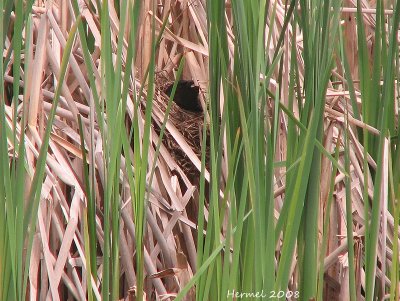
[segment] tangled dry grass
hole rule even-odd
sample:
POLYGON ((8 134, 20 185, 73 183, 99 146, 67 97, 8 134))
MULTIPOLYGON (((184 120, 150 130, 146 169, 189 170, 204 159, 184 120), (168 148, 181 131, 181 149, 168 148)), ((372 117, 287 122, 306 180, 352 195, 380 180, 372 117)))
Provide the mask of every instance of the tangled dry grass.
MULTIPOLYGON (((96 172, 97 232, 99 266, 95 268, 101 271, 101 258, 104 238, 103 217, 101 212, 104 188, 102 143, 96 118, 91 115, 94 111, 88 77, 79 41, 75 41, 69 67, 52 131, 37 224, 29 267, 28 289, 31 300, 65 300, 69 299, 86 300, 87 281, 91 281, 98 297, 101 279, 86 279, 84 271, 86 262, 83 241, 83 212, 86 205, 85 193, 82 185, 84 168, 77 116, 82 115, 85 128, 93 133, 95 149, 86 148, 87 153, 93 153, 96 172)), ((146 273, 145 290, 148 300, 169 300, 186 285, 196 271, 196 221, 201 152, 204 115, 186 112, 173 103, 158 159, 154 158, 168 99, 163 92, 166 82, 158 81, 152 115, 153 125, 150 161, 157 160, 153 185, 146 187, 150 196, 146 213, 145 268, 146 273)), ((59 72, 62 53, 73 18, 69 1, 35 1, 32 18, 32 53, 22 56, 23 63, 29 65, 27 72, 20 80, 13 78, 12 59, 5 71, 5 88, 10 92, 13 81, 19 81, 25 92, 18 97, 24 105, 24 113, 27 117, 27 126, 21 125, 22 115, 13 116, 10 94, 5 95, 7 120, 11 126, 16 119, 17 131, 26 131, 25 143, 27 147, 28 169, 33 172, 50 109, 59 72)), ((174 82, 177 66, 183 56, 186 60, 182 78, 192 79, 206 92, 208 85, 208 39, 205 1, 162 1, 155 12, 151 11, 150 0, 143 2, 136 66, 137 76, 134 85, 141 86, 145 71, 150 59, 150 17, 155 14, 157 31, 161 28, 162 20, 169 19, 156 55, 156 70, 163 73, 166 81, 174 82)), ((360 262, 363 243, 364 223, 369 219, 364 210, 364 180, 369 178, 368 193, 372 199, 373 185, 381 185, 384 200, 389 192, 387 183, 388 169, 383 170, 384 177, 381 183, 373 183, 371 174, 363 166, 363 149, 356 132, 359 127, 380 136, 378 129, 356 118, 348 107, 350 96, 343 83, 329 82, 324 120, 324 148, 333 154, 336 144, 344 147, 343 133, 346 120, 350 123, 350 150, 353 226, 356 243, 356 261, 360 262)), ((321 181, 319 233, 322 233, 324 217, 330 215, 328 246, 324 263, 325 269, 326 300, 338 300, 347 294, 345 280, 348 276, 345 213, 345 174, 339 170, 335 180, 334 201, 331 212, 326 212, 332 163, 324 157, 321 171, 328 176, 321 181)), ((134 256, 135 252, 135 229, 125 167, 121 165, 121 223, 120 227, 121 299, 128 300, 133 297, 136 280, 134 256)), ((396 254, 392 253, 393 240, 399 238, 399 230, 394 228, 394 219, 387 207, 381 207, 380 241, 378 251, 379 265, 377 276, 383 285, 391 285, 384 271, 396 254)), ((96 83, 101 84, 99 57, 100 36, 99 17, 86 4, 96 5, 96 1, 79 1, 88 30, 93 36, 95 46, 91 57, 96 83)), ((353 3, 357 1, 346 1, 349 9, 343 9, 347 52, 351 59, 349 63, 355 79, 358 70, 353 3)), ((282 62, 282 73, 288 72, 291 59, 296 59, 302 71, 302 35, 296 37, 296 57, 290 58, 291 37, 294 33, 289 25, 283 48, 285 55, 282 62)), ((285 199, 285 168, 277 167, 275 171, 275 214, 277 219, 285 199)), ((279 121, 277 161, 285 161, 287 130, 287 116, 281 115, 279 121)), ((285 1, 277 1, 272 47, 277 44, 285 13, 285 1)), ((115 7, 109 6, 113 47, 116 48, 119 20, 115 7)), ((282 88, 282 102, 286 105, 289 93, 288 76, 283 76, 283 85, 279 87, 271 80, 271 92, 282 88)), ((226 16, 229 37, 228 44, 232 60, 234 42, 229 7, 226 16)), ((373 33, 375 19, 366 9, 363 15, 367 33, 373 33)), ((131 124, 134 117, 134 100, 131 93, 127 101, 127 125, 131 124)), ((356 271, 357 285, 365 284, 364 272, 360 263, 356 271)), ((332 72, 338 77, 344 79, 342 66, 339 61, 332 72)), ((4 58, 13 51, 8 33, 4 58)), ((383 156, 387 160, 391 142, 387 139, 383 156)), ((202 104, 207 104, 207 94, 200 93, 202 104)), ((210 181, 209 165, 206 164, 205 179, 210 181)), ((372 168, 376 167, 376 162, 369 156, 368 161, 372 168)), ((368 10, 372 4, 362 0, 363 7, 368 10)), ((191 291, 186 300, 193 300, 195 292, 191 291)), ((361 103, 357 86, 354 94, 361 103)), ((344 166, 344 158, 341 153, 339 163, 344 166)), ((398 118, 397 97, 394 109, 398 118)), ((298 108, 294 107, 294 115, 299 116, 298 108)), ((222 169, 227 169, 226 162, 222 162, 222 169)), ((144 123, 144 116, 142 111, 139 116, 144 123)), ((10 141, 10 151, 14 147, 10 141)), ((208 213, 205 207, 205 220, 208 213)), ((370 48, 374 41, 372 35, 370 48)))

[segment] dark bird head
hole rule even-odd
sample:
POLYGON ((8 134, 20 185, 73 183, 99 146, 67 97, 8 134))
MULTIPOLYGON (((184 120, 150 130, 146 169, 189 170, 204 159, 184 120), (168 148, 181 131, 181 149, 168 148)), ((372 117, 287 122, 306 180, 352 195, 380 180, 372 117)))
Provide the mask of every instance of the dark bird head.
MULTIPOLYGON (((184 80, 180 80, 177 85, 173 101, 181 108, 193 112, 203 112, 202 106, 201 106, 199 98, 199 86, 194 85, 194 82, 190 80, 191 81, 184 80)), ((169 84, 164 92, 169 96, 171 96, 172 89, 174 84, 169 84)))

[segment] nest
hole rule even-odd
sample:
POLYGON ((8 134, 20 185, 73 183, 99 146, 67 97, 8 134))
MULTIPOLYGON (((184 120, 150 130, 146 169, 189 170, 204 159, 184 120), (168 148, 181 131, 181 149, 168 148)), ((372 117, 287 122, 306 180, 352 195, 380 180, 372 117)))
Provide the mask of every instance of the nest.
MULTIPOLYGON (((204 113, 199 111, 193 112, 181 108, 176 102, 172 102, 168 118, 169 122, 173 124, 196 155, 200 161, 201 159, 202 141, 203 135, 204 113)), ((181 147, 169 131, 166 129, 164 133, 162 141, 172 157, 188 178, 194 185, 198 185, 200 173, 193 163, 191 159, 181 147)), ((171 86, 171 82, 158 87, 158 94, 155 98, 155 105, 165 114, 168 104, 169 99, 168 95, 164 93, 171 86)), ((154 128, 157 135, 160 135, 161 121, 156 119, 155 120, 154 128)), ((206 168, 208 168, 209 163, 209 145, 206 145, 206 168)), ((176 96, 184 98, 184 95, 179 95, 179 91, 177 91, 176 96)))

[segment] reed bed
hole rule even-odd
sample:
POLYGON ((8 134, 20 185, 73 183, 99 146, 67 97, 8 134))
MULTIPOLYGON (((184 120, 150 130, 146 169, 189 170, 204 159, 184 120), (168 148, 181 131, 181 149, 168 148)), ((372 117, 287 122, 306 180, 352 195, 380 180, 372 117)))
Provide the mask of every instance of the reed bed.
POLYGON ((3 58, 0 62, 0 164, 0 300, 257 300, 399 300, 400 153, 398 132, 399 42, 400 3, 396 1, 338 0, 245 1, 179 0, 108 1, 92 0, 5 0, 0 2, 0 33, 3 58), (187 100, 180 90, 181 81, 192 81, 202 112, 189 112, 178 105, 178 97, 187 100))

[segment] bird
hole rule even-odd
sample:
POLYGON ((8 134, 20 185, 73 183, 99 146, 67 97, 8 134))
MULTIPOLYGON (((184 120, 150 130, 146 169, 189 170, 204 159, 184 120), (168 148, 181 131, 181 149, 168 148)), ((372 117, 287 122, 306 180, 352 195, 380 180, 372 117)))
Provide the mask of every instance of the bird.
MULTIPOLYGON (((193 80, 179 80, 176 89, 173 101, 181 108, 188 111, 198 113, 204 112, 199 99, 199 92, 200 88, 194 84, 193 80)), ((168 96, 171 96, 172 89, 174 84, 168 85, 164 91, 168 96)))

